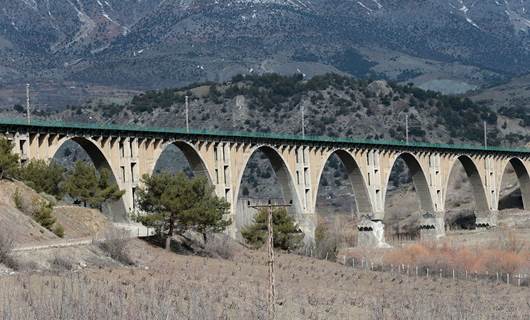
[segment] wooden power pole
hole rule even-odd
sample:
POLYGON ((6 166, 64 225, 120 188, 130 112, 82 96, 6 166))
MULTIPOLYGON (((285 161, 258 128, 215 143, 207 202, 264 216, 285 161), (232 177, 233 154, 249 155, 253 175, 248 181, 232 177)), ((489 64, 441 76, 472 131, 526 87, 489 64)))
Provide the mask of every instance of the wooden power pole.
POLYGON ((268 235, 267 249, 268 253, 268 265, 269 277, 268 300, 268 320, 275 320, 275 287, 274 264, 274 250, 273 227, 273 208, 284 208, 292 206, 292 200, 287 204, 272 204, 272 200, 268 200, 268 204, 258 205, 251 205, 249 200, 248 203, 248 207, 260 210, 259 209, 268 208, 268 221, 267 225, 268 235))

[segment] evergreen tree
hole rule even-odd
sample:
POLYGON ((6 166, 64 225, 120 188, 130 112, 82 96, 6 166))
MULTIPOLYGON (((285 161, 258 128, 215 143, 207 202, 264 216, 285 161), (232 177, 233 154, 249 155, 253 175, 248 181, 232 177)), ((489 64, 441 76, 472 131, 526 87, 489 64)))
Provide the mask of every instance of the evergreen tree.
POLYGON ((38 201, 36 208, 33 214, 35 221, 36 221, 45 228, 52 231, 52 228, 56 221, 56 219, 53 215, 53 203, 46 201, 38 201))
POLYGON ((110 171, 104 168, 98 173, 95 167, 82 161, 77 161, 72 170, 68 172, 64 185, 64 191, 78 203, 82 203, 85 207, 88 205, 93 208, 101 208, 106 201, 119 199, 124 193, 124 191, 119 190, 118 186, 110 181, 110 171))
POLYGON ((63 180, 65 169, 54 161, 48 162, 41 160, 31 160, 28 164, 22 167, 20 171, 19 176, 26 184, 38 192, 44 192, 54 196, 59 199, 63 197, 63 192, 60 186, 63 180))
POLYGON ((12 153, 13 145, 10 141, 5 138, 0 138, 0 180, 6 178, 13 178, 19 166, 19 159, 18 155, 12 153))
POLYGON ((116 183, 111 183, 111 174, 109 170, 104 167, 100 172, 98 178, 98 184, 96 189, 92 198, 89 202, 90 206, 101 209, 102 205, 107 201, 112 200, 117 200, 122 197, 125 192, 122 190, 120 190, 116 183))
POLYGON ((232 222, 224 218, 229 209, 229 205, 225 200, 215 196, 214 191, 205 178, 201 177, 190 179, 183 173, 175 174, 163 173, 157 175, 149 176, 145 175, 142 179, 143 188, 138 191, 139 207, 147 214, 138 218, 143 224, 156 228, 161 236, 166 236, 166 248, 169 248, 170 237, 175 234, 182 234, 189 229, 202 233, 205 239, 207 232, 221 232, 232 222))
MULTIPOLYGON (((274 209, 272 222, 273 226, 273 241, 274 247, 286 250, 292 250, 298 248, 302 243, 304 236, 302 232, 297 226, 293 217, 290 216, 285 208, 274 209)), ((254 218, 254 223, 244 228, 241 233, 243 237, 248 243, 257 248, 262 247, 267 242, 268 232, 268 209, 265 208, 259 211, 254 218)))

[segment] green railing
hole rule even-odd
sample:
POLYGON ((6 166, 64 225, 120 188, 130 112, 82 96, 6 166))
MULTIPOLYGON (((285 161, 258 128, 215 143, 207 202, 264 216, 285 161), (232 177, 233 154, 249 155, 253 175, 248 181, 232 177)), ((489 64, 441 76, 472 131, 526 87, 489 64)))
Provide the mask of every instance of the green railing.
POLYGON ((29 125, 26 119, 0 119, 0 126, 13 126, 51 128, 56 128, 78 130, 94 130, 128 132, 138 132, 158 134, 181 134, 221 137, 260 139, 277 140, 299 142, 350 144, 407 147, 475 151, 487 151, 511 153, 530 153, 530 149, 526 148, 509 148, 493 146, 483 147, 485 146, 463 145, 437 144, 422 142, 411 142, 384 140, 365 140, 337 137, 315 136, 307 136, 303 137, 298 135, 274 133, 246 132, 222 131, 218 131, 190 129, 189 132, 185 129, 179 128, 164 128, 144 127, 129 125, 90 123, 82 123, 66 122, 55 120, 43 120, 33 119, 29 125))

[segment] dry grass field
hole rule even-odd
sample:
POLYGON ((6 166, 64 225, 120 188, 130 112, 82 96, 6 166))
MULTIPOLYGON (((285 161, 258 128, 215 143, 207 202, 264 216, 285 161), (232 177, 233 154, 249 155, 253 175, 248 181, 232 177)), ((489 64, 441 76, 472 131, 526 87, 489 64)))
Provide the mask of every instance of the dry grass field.
MULTIPOLYGON (((70 265, 72 270, 21 273, 0 277, 0 314, 3 319, 132 319, 266 319, 267 312, 266 299, 267 278, 266 253, 231 245, 231 258, 225 259, 180 255, 164 251, 138 239, 128 243, 129 256, 136 262, 136 266, 107 266, 80 268, 70 265)), ((277 319, 528 319, 530 315, 530 289, 491 282, 419 278, 387 273, 364 271, 330 262, 288 254, 279 254, 277 261, 277 319)))

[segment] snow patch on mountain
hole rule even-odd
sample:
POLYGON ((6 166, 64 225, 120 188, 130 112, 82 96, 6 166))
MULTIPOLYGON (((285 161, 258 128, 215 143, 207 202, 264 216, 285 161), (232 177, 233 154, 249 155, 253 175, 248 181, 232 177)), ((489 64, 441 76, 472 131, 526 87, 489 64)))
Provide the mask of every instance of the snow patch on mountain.
MULTIPOLYGON (((479 26, 470 18, 468 14, 470 9, 469 8, 464 2, 464 0, 457 0, 457 5, 455 6, 454 4, 450 3, 449 4, 450 7, 461 12, 461 13, 466 21, 474 27, 480 30, 481 30, 479 26)), ((474 6, 476 2, 472 2, 471 6, 474 6)))
POLYGON ((36 11, 38 11, 38 6, 35 0, 22 0, 23 3, 27 6, 36 11))
POLYGON ((516 31, 528 32, 530 28, 530 19, 528 19, 521 15, 513 11, 507 10, 505 10, 505 12, 509 18, 509 19, 513 26, 516 31))
POLYGON ((77 13, 78 18, 81 24, 79 30, 71 41, 66 44, 66 48, 70 46, 74 43, 78 42, 88 37, 91 32, 98 26, 84 11, 82 4, 77 0, 77 4, 81 7, 79 8, 73 3, 69 0, 67 1, 74 9, 77 13))
MULTIPOLYGON (((270 4, 288 6, 298 8, 309 8, 311 5, 310 0, 227 0, 212 0, 213 4, 220 5, 220 4, 229 6, 232 4, 244 4, 267 5, 272 5, 270 4)), ((196 0, 180 0, 179 6, 185 8, 190 8, 196 6, 196 0)))

